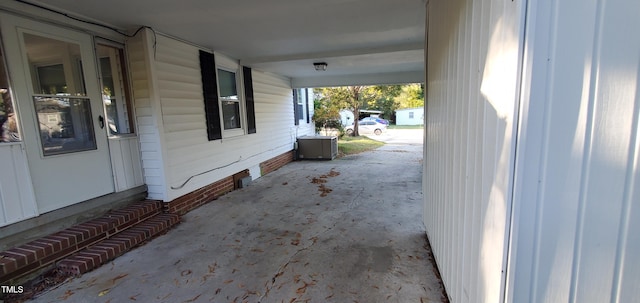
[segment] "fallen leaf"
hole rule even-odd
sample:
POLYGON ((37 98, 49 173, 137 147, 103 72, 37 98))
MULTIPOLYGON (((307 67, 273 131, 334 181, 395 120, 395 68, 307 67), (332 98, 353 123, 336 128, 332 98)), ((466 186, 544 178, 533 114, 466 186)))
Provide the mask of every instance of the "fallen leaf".
POLYGON ((68 291, 65 291, 64 295, 58 298, 64 300, 66 300, 67 299, 74 294, 74 292, 70 290, 66 290, 68 291))
POLYGON ((195 297, 191 299, 185 301, 182 303, 187 303, 196 301, 202 294, 200 294, 195 297))
POLYGON ((105 295, 109 293, 110 289, 106 289, 101 291, 100 291, 98 295, 100 297, 105 295))
POLYGON ((227 280, 222 283, 226 284, 229 284, 233 282, 235 280, 230 279, 232 280, 227 280))
POLYGON ((110 281, 112 282, 110 283, 115 284, 116 281, 125 277, 129 275, 127 274, 124 274, 117 276, 110 281))
POLYGON ((193 272, 191 270, 187 269, 188 270, 184 270, 181 272, 181 276, 184 276, 189 275, 193 272))
POLYGON ((135 295, 130 297, 129 299, 135 301, 137 301, 136 297, 140 295, 141 294, 137 294, 135 295))

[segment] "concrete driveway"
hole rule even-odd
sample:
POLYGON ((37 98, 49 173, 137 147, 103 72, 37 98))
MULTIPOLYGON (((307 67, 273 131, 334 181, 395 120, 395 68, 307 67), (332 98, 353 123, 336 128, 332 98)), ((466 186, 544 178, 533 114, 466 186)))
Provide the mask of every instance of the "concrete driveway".
POLYGON ((370 134, 372 135, 367 135, 369 138, 384 142, 388 144, 409 145, 418 145, 422 146, 424 139, 424 133, 423 129, 388 129, 380 135, 370 134))
POLYGON ((292 163, 255 181, 248 187, 226 195, 185 215, 181 224, 166 234, 118 258, 109 264, 59 286, 36 298, 37 302, 212 302, 446 302, 446 297, 441 282, 437 276, 427 244, 422 219, 422 145, 410 142, 400 143, 389 137, 388 144, 374 151, 345 157, 331 161, 301 161, 292 163))

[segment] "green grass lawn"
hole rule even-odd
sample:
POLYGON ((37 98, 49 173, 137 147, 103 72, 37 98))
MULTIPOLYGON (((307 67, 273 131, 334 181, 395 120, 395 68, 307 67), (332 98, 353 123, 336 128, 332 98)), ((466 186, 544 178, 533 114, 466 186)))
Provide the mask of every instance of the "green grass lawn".
POLYGON ((390 125, 389 124, 388 129, 421 129, 425 126, 421 125, 390 125))
POLYGON ((339 156, 341 156, 360 153, 378 148, 384 145, 385 143, 371 139, 364 136, 353 137, 349 136, 344 136, 338 140, 338 146, 339 156))

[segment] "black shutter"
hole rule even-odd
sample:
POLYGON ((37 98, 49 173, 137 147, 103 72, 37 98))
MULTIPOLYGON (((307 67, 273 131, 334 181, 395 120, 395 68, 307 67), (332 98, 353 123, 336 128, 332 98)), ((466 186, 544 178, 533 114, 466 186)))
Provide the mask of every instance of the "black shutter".
POLYGON ((298 96, 297 95, 297 90, 295 89, 293 89, 293 99, 294 117, 294 123, 295 125, 299 125, 299 113, 297 101, 298 96))
POLYGON ((305 102, 307 117, 306 115, 306 120, 307 124, 310 123, 309 100, 308 88, 305 88, 305 102))
POLYGON ((200 50, 200 64, 203 88, 203 92, 207 127, 208 141, 222 139, 222 131, 220 123, 219 105, 218 98, 217 83, 215 61, 213 54, 200 50))
POLYGON ((247 118, 248 130, 247 129, 248 134, 256 133, 256 126, 255 111, 253 91, 252 80, 252 72, 251 68, 243 66, 243 76, 245 92, 245 102, 246 114, 247 118))

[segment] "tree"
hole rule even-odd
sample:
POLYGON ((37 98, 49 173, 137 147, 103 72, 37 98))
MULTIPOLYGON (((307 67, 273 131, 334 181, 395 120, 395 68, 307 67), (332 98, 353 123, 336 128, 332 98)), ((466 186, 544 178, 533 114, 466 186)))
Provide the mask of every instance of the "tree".
POLYGON ((398 104, 399 109, 420 107, 424 106, 424 84, 409 84, 403 86, 400 93, 395 97, 395 100, 398 104))
POLYGON ((321 128, 334 127, 341 126, 340 117, 340 113, 341 107, 337 104, 332 103, 328 98, 319 93, 314 91, 314 113, 312 119, 314 121, 316 132, 319 132, 321 128))
POLYGON ((382 117, 388 120, 392 119, 395 112, 399 105, 395 99, 400 93, 402 89, 402 85, 379 85, 373 87, 377 92, 377 96, 375 100, 370 101, 368 104, 368 109, 373 109, 382 111, 382 117))
POLYGON ((354 116, 354 125, 353 136, 359 136, 358 127, 358 118, 360 114, 360 110, 367 107, 368 104, 378 98, 380 92, 372 86, 344 86, 342 87, 338 87, 324 88, 320 90, 320 94, 330 103, 342 109, 347 109, 353 112, 354 116))

